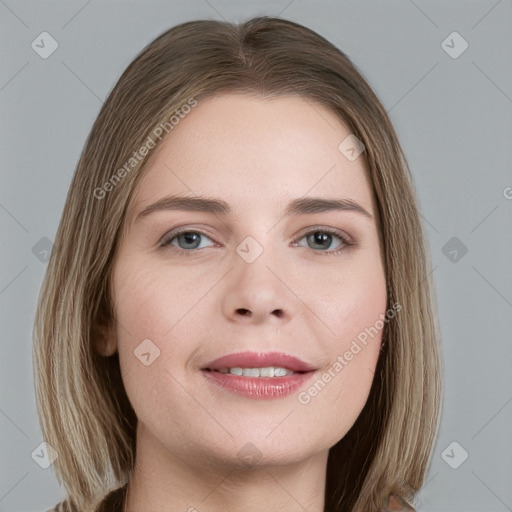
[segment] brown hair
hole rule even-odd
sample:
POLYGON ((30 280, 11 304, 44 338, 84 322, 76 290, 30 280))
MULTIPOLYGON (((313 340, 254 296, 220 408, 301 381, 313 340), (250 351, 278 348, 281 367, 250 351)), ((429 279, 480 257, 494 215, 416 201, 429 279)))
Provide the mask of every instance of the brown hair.
POLYGON ((127 483, 134 463, 136 418, 122 384, 118 356, 102 357, 94 350, 95 325, 111 323, 115 315, 110 292, 112 263, 124 225, 127 208, 136 187, 157 150, 126 167, 131 155, 184 105, 217 94, 235 92, 271 97, 296 94, 312 104, 319 103, 331 109, 365 146, 364 161, 374 203, 387 282, 388 306, 399 301, 403 310, 384 327, 383 344, 367 404, 349 432, 329 452, 325 498, 325 511, 377 512, 393 492, 410 502, 423 483, 438 426, 441 391, 441 378, 437 328, 427 248, 420 223, 411 175, 390 119, 374 92, 346 55, 321 36, 298 24, 278 18, 258 17, 238 25, 206 19, 184 23, 165 32, 148 45, 125 70, 105 102, 87 140, 71 184, 39 298, 34 329, 34 359, 37 405, 44 439, 60 454, 54 464, 59 482, 64 482, 71 507, 81 511, 96 506, 108 491, 127 483))

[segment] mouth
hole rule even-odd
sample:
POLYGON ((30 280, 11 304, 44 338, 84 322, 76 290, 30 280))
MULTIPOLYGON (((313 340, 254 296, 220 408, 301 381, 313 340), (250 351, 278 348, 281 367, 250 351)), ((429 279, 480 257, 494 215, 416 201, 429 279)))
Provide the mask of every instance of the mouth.
POLYGON ((300 371, 296 372, 287 368, 281 367, 267 366, 269 367, 244 368, 240 367, 222 368, 218 370, 214 370, 209 368, 202 369, 205 371, 211 371, 226 374, 228 373, 232 375, 257 378, 269 378, 284 377, 289 375, 309 373, 305 371, 300 371))
POLYGON ((284 396, 296 390, 317 371, 313 366, 293 356, 287 354, 274 352, 265 353, 243 352, 224 356, 209 363, 201 369, 203 374, 208 381, 225 390, 252 398, 275 398, 284 396))
POLYGON ((216 359, 203 367, 202 370, 209 371, 214 371, 222 373, 228 373, 240 376, 272 378, 279 377, 299 373, 306 373, 317 370, 313 366, 298 358, 281 352, 275 352, 259 353, 246 351, 227 355, 216 359))

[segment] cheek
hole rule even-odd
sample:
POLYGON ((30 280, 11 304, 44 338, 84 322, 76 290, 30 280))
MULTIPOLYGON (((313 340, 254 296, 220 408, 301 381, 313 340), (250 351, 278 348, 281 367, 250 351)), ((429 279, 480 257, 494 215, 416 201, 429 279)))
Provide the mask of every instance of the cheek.
POLYGON ((385 315, 386 301, 386 293, 369 294, 360 288, 360 293, 350 293, 347 289, 347 298, 341 307, 336 308, 335 315, 327 317, 331 327, 335 332, 335 336, 328 336, 323 339, 323 351, 329 354, 329 359, 320 369, 318 373, 298 395, 298 401, 304 409, 306 416, 317 418, 321 416, 325 429, 324 436, 333 444, 340 440, 350 429, 366 404, 374 378, 376 366, 381 349, 382 336, 385 324, 380 318, 385 315))
POLYGON ((298 397, 299 402, 316 414, 322 414, 330 425, 337 425, 339 439, 345 434, 357 418, 365 404, 373 381, 376 364, 380 353, 383 332, 386 322, 387 289, 384 271, 379 261, 371 258, 345 272, 341 271, 311 285, 315 291, 311 296, 311 308, 323 325, 319 324, 324 334, 321 338, 324 352, 330 356, 315 378, 298 397))
POLYGON ((193 316, 189 315, 212 286, 210 280, 194 280, 193 287, 185 272, 158 267, 150 262, 134 259, 129 262, 119 265, 114 272, 115 302, 116 306, 119 360, 127 392, 133 403, 147 402, 146 395, 151 397, 151 403, 157 403, 163 397, 155 391, 160 390, 165 396, 173 396, 179 387, 169 373, 181 380, 187 369, 185 365, 191 349, 187 340, 203 331, 202 325, 193 322, 193 316))
POLYGON ((190 312, 201 296, 205 295, 211 285, 207 282, 194 281, 193 286, 185 273, 165 268, 159 268, 149 262, 122 267, 118 269, 119 276, 130 276, 126 278, 120 278, 117 283, 116 310, 121 328, 130 334, 131 338, 138 338, 139 342, 146 338, 162 339, 169 335, 186 315, 190 312))
POLYGON ((317 278, 309 284, 314 291, 311 295, 311 308, 323 322, 326 335, 326 343, 330 346, 329 353, 342 354, 351 348, 353 340, 357 340, 364 349, 359 354, 358 360, 368 358, 371 362, 375 357, 367 353, 379 349, 381 333, 383 327, 382 320, 386 311, 387 299, 387 288, 384 270, 379 259, 370 253, 370 257, 356 258, 347 263, 345 268, 341 262, 339 271, 328 274, 322 279, 317 278))
POLYGON ((174 291, 168 287, 164 286, 157 272, 141 270, 135 266, 123 265, 117 268, 114 278, 119 360, 128 394, 150 393, 155 386, 158 378, 162 378, 162 362, 167 355, 167 349, 162 342, 163 335, 172 329, 179 316, 175 303, 171 303, 170 299, 174 291), (131 381, 138 383, 131 385, 131 381))

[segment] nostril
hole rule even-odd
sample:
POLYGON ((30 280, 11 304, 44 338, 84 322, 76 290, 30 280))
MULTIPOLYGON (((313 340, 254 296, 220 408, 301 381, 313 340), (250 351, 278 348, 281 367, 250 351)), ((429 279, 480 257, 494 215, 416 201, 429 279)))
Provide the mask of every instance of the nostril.
POLYGON ((236 310, 238 311, 237 312, 244 316, 249 316, 251 314, 249 310, 248 309, 240 308, 236 310))

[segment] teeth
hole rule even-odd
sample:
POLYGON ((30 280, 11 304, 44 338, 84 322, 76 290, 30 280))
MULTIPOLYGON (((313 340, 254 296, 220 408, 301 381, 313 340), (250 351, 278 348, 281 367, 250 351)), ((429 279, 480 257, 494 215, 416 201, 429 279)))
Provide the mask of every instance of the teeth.
POLYGON ((296 372, 280 367, 249 368, 233 367, 235 368, 224 368, 217 371, 224 373, 230 373, 234 375, 240 376, 257 377, 280 377, 293 374, 296 372))
POLYGON ((255 377, 259 377, 260 375, 260 370, 257 368, 250 368, 248 369, 243 369, 243 374, 244 376, 255 377))
POLYGON ((274 377, 276 369, 273 367, 267 367, 263 368, 260 368, 259 371, 259 376, 264 377, 274 377))

